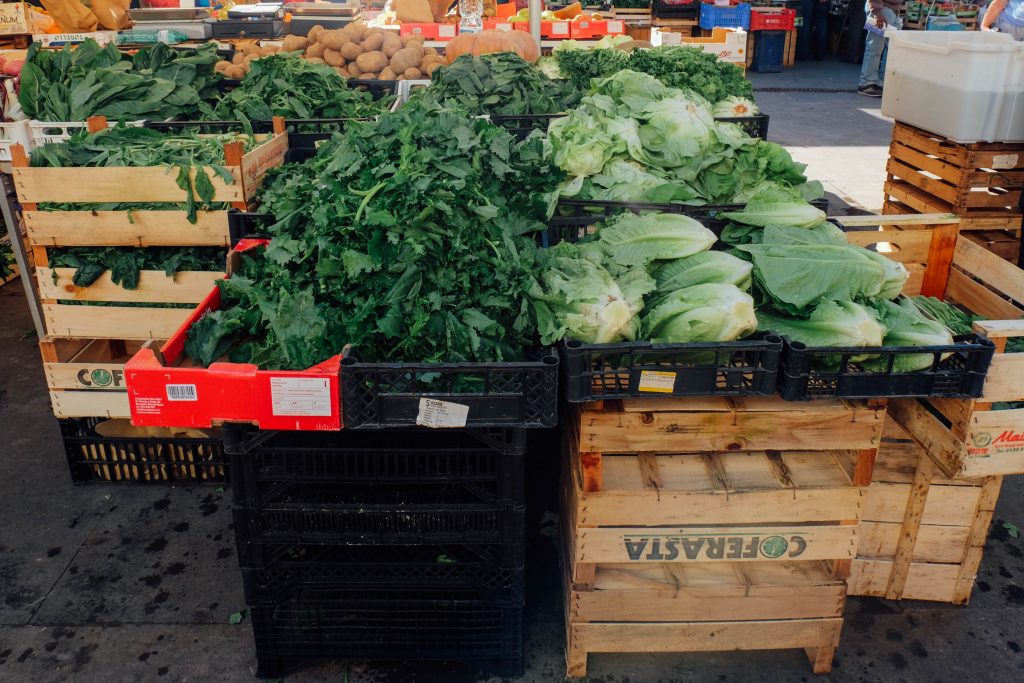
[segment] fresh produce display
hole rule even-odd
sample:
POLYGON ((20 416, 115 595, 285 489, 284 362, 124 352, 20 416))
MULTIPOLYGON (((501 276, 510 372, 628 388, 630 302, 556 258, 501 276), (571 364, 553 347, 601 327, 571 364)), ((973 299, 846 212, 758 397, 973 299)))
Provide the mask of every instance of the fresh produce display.
POLYGON ((753 334, 757 327, 753 299, 745 290, 750 288, 750 265, 730 254, 706 251, 717 242, 713 233, 691 217, 674 214, 623 214, 598 227, 595 234, 576 244, 563 242, 541 254, 538 285, 531 290, 542 342, 549 345, 567 337, 591 344, 647 339, 667 343, 730 341, 753 334))
POLYGON ((506 52, 479 56, 462 55, 450 65, 435 71, 430 87, 422 90, 416 96, 425 98, 443 107, 457 109, 473 114, 521 115, 562 113, 578 103, 580 94, 566 82, 553 80, 515 54, 506 52))
POLYGON ((310 28, 307 36, 287 35, 280 46, 261 46, 251 43, 241 45, 230 63, 222 60, 214 67, 228 78, 239 79, 250 71, 253 61, 280 53, 295 53, 309 61, 333 67, 338 74, 346 78, 390 80, 416 80, 428 78, 438 66, 445 63, 445 58, 434 48, 424 48, 422 35, 401 37, 396 32, 367 26, 363 21, 355 21, 341 29, 329 30, 319 25, 310 28))
MULTIPOLYGON (((138 287, 140 270, 159 270, 172 277, 178 272, 195 271, 223 271, 225 264, 225 249, 215 247, 154 247, 144 248, 122 247, 65 247, 49 249, 47 253, 50 267, 76 268, 72 281, 75 286, 88 287, 97 281, 105 272, 110 271, 112 281, 125 289, 132 290, 138 287)), ((58 277, 54 271, 54 282, 58 277)))
MULTIPOLYGON (((48 144, 33 150, 30 160, 33 167, 66 167, 167 166, 169 171, 175 170, 178 186, 187 193, 184 206, 173 204, 168 206, 128 204, 103 205, 103 210, 122 210, 163 208, 185 210, 190 221, 195 223, 198 209, 223 208, 213 203, 214 187, 205 173, 197 173, 192 179, 191 170, 197 167, 208 168, 228 183, 233 182, 233 177, 225 167, 223 145, 228 142, 243 141, 246 151, 255 146, 255 139, 250 135, 232 134, 199 136, 185 132, 171 135, 146 128, 119 126, 94 133, 83 131, 76 133, 67 141, 48 144)), ((42 205, 41 209, 84 209, 83 205, 42 205)))
POLYGON ((361 118, 376 115, 387 109, 394 99, 389 97, 375 101, 370 93, 349 87, 346 80, 326 64, 315 63, 286 54, 276 54, 252 62, 250 69, 238 87, 228 92, 218 103, 214 115, 217 120, 232 120, 243 117, 253 120, 268 120, 275 116, 294 118, 361 118))
POLYGON ((667 86, 696 93, 711 103, 716 104, 730 97, 753 99, 752 83, 745 79, 741 69, 730 63, 719 61, 715 55, 707 53, 697 47, 679 46, 661 46, 650 49, 636 49, 628 52, 618 49, 560 49, 553 52, 560 74, 584 92, 589 89, 592 79, 608 77, 622 70, 629 70, 654 76, 667 86))
POLYGON ((624 71, 595 83, 594 89, 568 116, 554 120, 548 129, 557 164, 571 176, 561 188, 562 196, 621 201, 676 202, 695 205, 741 203, 767 187, 799 187, 811 198, 821 195, 821 187, 809 182, 803 174, 804 166, 794 162, 784 147, 750 137, 734 124, 715 122, 706 102, 695 96, 666 86, 650 75, 624 71))
POLYGON ((205 316, 190 329, 186 351, 197 363, 208 364, 226 352, 231 359, 274 368, 307 368, 340 352, 343 344, 351 343, 365 360, 484 361, 518 359, 537 342, 536 324, 527 291, 531 284, 537 249, 530 234, 542 229, 562 173, 548 163, 545 140, 536 134, 520 142, 492 123, 417 99, 373 122, 352 122, 344 135, 325 144, 308 164, 287 166, 275 172, 262 197, 263 207, 277 218, 264 258, 250 259, 250 270, 219 283, 225 308, 205 316))
POLYGON ((60 51, 42 50, 36 42, 30 46, 21 73, 19 102, 27 118, 43 121, 78 122, 94 115, 103 115, 114 121, 163 120, 176 117, 194 119, 209 113, 218 93, 217 84, 221 78, 213 69, 217 60, 215 43, 206 44, 190 51, 174 50, 163 43, 141 49, 132 57, 124 56, 113 44, 102 48, 93 40, 88 39, 76 47, 66 46, 60 51))

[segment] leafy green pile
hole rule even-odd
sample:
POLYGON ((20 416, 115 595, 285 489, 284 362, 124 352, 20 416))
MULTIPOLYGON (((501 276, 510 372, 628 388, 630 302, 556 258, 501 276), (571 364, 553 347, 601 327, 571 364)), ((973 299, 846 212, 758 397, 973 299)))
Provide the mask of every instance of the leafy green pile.
MULTIPOLYGON (((202 136, 187 132, 169 134, 139 127, 116 126, 93 134, 81 130, 66 141, 48 144, 34 150, 30 161, 32 166, 45 167, 123 167, 166 166, 177 171, 177 184, 185 192, 186 200, 183 207, 173 205, 164 208, 184 208, 190 222, 196 223, 198 208, 213 209, 215 189, 207 173, 197 173, 192 180, 191 170, 198 167, 209 169, 230 185, 234 178, 224 165, 224 144, 234 141, 242 141, 247 151, 256 145, 255 139, 250 135, 231 134, 202 136)), ((108 210, 153 208, 153 204, 141 206, 130 204, 112 205, 108 210)))
MULTIPOLYGON (((736 222, 723 229, 722 240, 733 247, 732 253, 751 262, 759 329, 783 335, 812 347, 932 346, 953 344, 952 334, 942 322, 925 314, 911 299, 898 299, 909 276, 905 266, 880 254, 849 243, 841 230, 826 221, 824 213, 806 204, 794 190, 769 190, 756 195, 742 211, 723 213, 724 218, 736 222)), ((911 372, 932 366, 933 354, 899 354, 892 368, 897 372, 911 372)), ((866 369, 887 370, 888 359, 867 353, 852 359, 866 369)), ((838 356, 823 359, 826 366, 837 362, 838 356)))
POLYGON ((79 287, 87 287, 93 284, 109 269, 113 283, 131 291, 138 287, 140 270, 161 270, 171 278, 178 272, 197 271, 223 271, 225 267, 225 249, 216 247, 154 247, 144 248, 122 247, 64 247, 48 249, 49 266, 54 267, 76 268, 72 282, 79 287))
POLYGON ((716 122, 703 99, 666 86, 652 76, 630 71, 623 71, 596 83, 592 91, 570 115, 552 121, 548 131, 555 154, 555 162, 572 177, 562 188, 562 195, 581 198, 623 201, 677 202, 694 205, 740 203, 766 188, 799 187, 811 197, 821 196, 820 184, 805 184, 804 166, 796 163, 781 146, 747 136, 737 125, 716 122))
POLYGON ((693 92, 714 104, 733 96, 753 100, 753 87, 737 66, 720 60, 714 55, 696 47, 682 46, 663 46, 650 49, 633 50, 629 53, 614 49, 561 49, 553 52, 561 74, 577 88, 585 92, 591 88, 592 79, 609 77, 624 69, 652 75, 667 86, 693 92))
POLYGON ((215 44, 209 43, 192 50, 175 50, 162 43, 144 48, 131 57, 126 57, 112 44, 102 48, 93 40, 88 39, 76 47, 68 45, 59 51, 41 50, 39 42, 30 45, 21 74, 19 101, 27 118, 44 121, 79 122, 93 115, 103 115, 112 120, 164 120, 172 118, 196 118, 211 111, 209 103, 218 97, 217 84, 221 78, 213 68, 218 59, 215 44))
POLYGON ((478 56, 462 55, 451 64, 434 71, 430 87, 414 95, 444 107, 460 110, 470 114, 519 115, 562 113, 579 102, 580 94, 568 83, 551 79, 538 69, 514 53, 506 52, 478 56))
POLYGON ((542 342, 549 344, 568 337, 593 345, 640 338, 671 343, 731 341, 751 334, 757 327, 752 297, 744 291, 750 288, 751 265, 727 253, 706 251, 717 241, 713 233, 695 220, 681 214, 623 214, 598 227, 596 234, 576 244, 563 242, 541 254, 538 282, 531 290, 542 342))
POLYGON ((371 93, 349 87, 347 81, 330 66, 312 62, 292 54, 275 54, 253 61, 248 72, 238 87, 230 91, 219 101, 213 114, 213 120, 237 120, 240 116, 252 120, 266 120, 276 116, 295 118, 364 118, 378 115, 389 108, 394 98, 387 97, 374 101, 371 93))
POLYGON ((280 168, 267 182, 262 205, 278 219, 269 230, 273 237, 262 258, 250 259, 242 272, 220 283, 224 308, 205 316, 189 330, 186 351, 197 363, 208 364, 227 352, 232 360, 278 368, 306 368, 338 353, 349 342, 366 361, 492 361, 521 358, 537 341, 536 324, 528 296, 537 250, 529 234, 543 228, 561 175, 547 160, 544 138, 536 134, 518 143, 508 132, 488 122, 417 99, 376 121, 350 123, 344 136, 326 143, 310 163, 280 168))

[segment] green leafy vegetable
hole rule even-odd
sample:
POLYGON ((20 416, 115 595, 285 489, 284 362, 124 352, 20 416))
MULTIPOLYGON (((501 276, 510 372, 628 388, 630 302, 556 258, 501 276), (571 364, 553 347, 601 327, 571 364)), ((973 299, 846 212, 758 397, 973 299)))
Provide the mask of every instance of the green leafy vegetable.
POLYGON ((656 260, 680 259, 709 249, 716 241, 714 233, 689 216, 674 214, 656 214, 638 215, 628 212, 606 222, 599 232, 599 243, 613 262, 623 266, 646 265, 656 260))
MULTIPOLYGON (((878 321, 870 308, 851 301, 834 301, 826 299, 820 302, 806 319, 790 318, 759 310, 758 317, 759 329, 783 335, 812 347, 848 346, 853 347, 882 345, 885 329, 878 321)), ((853 360, 862 360, 868 356, 860 356, 853 360)))
MULTIPOLYGON (((72 282, 77 287, 89 287, 109 269, 113 283, 130 290, 137 288, 140 270, 160 270, 169 276, 188 271, 223 271, 225 267, 225 249, 216 247, 154 247, 144 248, 122 247, 59 247, 49 249, 47 253, 50 266, 54 268, 63 267, 76 269, 72 282)), ((58 278, 55 271, 54 282, 58 278)))
POLYGON ((749 335, 757 329, 753 298, 732 284, 711 283, 695 285, 673 291, 643 317, 642 326, 645 336, 654 342, 665 343, 732 341, 749 335))
MULTIPOLYGON (((886 329, 882 344, 888 346, 937 346, 953 344, 953 337, 949 330, 940 322, 926 317, 911 299, 903 299, 898 303, 882 300, 874 302, 874 307, 879 321, 886 329)), ((931 367, 935 360, 933 354, 899 354, 893 357, 893 371, 898 372, 913 372, 931 367)), ((887 369, 888 359, 880 359, 876 362, 880 370, 887 369)), ((941 356, 942 361, 952 354, 945 354, 941 356)))
POLYGON ((717 251, 706 251, 667 262, 652 272, 656 282, 658 296, 663 297, 676 291, 702 284, 728 284, 733 285, 744 291, 750 290, 752 267, 750 263, 725 252, 717 251))

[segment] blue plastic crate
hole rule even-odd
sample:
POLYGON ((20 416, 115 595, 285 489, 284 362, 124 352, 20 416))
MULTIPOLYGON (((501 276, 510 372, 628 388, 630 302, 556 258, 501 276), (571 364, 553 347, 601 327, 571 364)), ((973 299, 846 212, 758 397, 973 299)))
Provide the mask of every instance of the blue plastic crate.
POLYGON ((747 3, 741 3, 735 6, 719 7, 712 4, 702 3, 700 9, 699 26, 703 29, 712 29, 716 27, 737 28, 748 30, 750 25, 751 6, 747 3))
POLYGON ((754 57, 750 68, 755 72, 770 73, 781 72, 782 68, 787 31, 760 31, 755 33, 754 57))

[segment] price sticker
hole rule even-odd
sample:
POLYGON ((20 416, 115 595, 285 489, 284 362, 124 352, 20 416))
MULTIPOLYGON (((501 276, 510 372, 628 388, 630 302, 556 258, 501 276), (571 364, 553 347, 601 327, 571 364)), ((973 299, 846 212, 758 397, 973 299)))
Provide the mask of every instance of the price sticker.
POLYGON ((433 399, 421 398, 419 402, 419 407, 416 421, 416 425, 432 428, 460 428, 465 427, 468 416, 469 406, 461 404, 433 399))
POLYGON ((658 371, 649 371, 645 370, 641 372, 639 387, 639 391, 643 392, 658 393, 673 393, 677 373, 674 372, 658 371))

